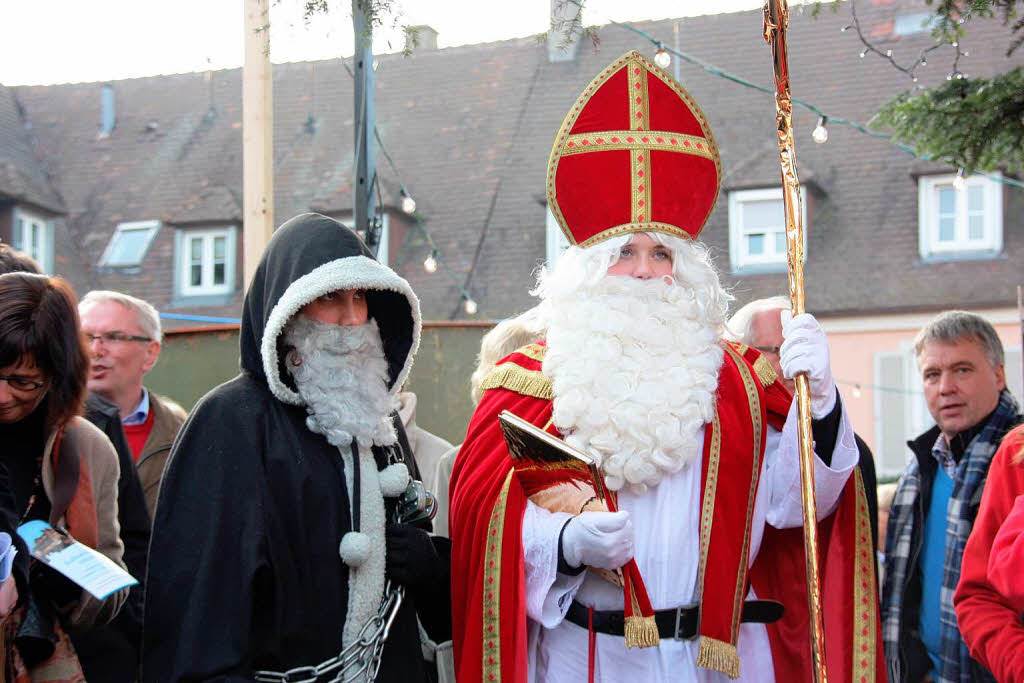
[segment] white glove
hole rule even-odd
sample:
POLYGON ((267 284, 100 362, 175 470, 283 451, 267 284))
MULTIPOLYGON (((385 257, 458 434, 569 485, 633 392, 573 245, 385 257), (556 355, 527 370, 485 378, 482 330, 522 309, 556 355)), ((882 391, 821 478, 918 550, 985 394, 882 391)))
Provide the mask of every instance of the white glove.
POLYGON ((837 392, 830 368, 829 351, 826 335, 817 320, 811 315, 806 313, 793 317, 791 311, 783 309, 781 313, 782 330, 784 341, 780 349, 780 364, 785 377, 792 379, 802 372, 807 375, 810 391, 810 409, 812 418, 819 419, 826 417, 834 409, 837 398, 837 392))
POLYGON ((619 569, 633 557, 634 531, 628 511, 609 512, 587 511, 572 518, 566 525, 562 533, 562 551, 566 563, 573 568, 583 565, 608 570, 619 569))

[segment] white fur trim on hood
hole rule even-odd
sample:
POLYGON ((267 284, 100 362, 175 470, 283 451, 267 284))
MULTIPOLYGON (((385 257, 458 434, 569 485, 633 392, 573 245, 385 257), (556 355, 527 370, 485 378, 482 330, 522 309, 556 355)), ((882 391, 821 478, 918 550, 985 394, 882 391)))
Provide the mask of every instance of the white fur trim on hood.
POLYGON ((392 395, 397 394, 408 376, 420 341, 421 321, 419 302, 408 282, 386 266, 364 255, 358 255, 334 260, 320 266, 291 283, 274 307, 267 320, 262 340, 261 355, 268 386, 275 397, 287 404, 303 405, 303 399, 282 381, 279 374, 277 341, 288 322, 302 307, 327 293, 343 289, 360 289, 390 291, 403 295, 409 300, 413 322, 412 344, 399 373, 389 390, 392 395))

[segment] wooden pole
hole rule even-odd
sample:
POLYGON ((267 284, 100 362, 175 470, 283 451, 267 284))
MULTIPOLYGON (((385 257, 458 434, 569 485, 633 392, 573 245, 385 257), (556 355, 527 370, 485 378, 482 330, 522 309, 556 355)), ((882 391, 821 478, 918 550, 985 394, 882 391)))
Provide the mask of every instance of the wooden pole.
MULTIPOLYGON (((796 153, 792 129, 792 96, 789 79, 786 35, 788 20, 787 0, 767 0, 764 9, 764 36, 772 50, 774 69, 777 133, 779 142, 788 257, 789 290, 794 316, 805 312, 803 265, 803 215, 799 181, 797 176, 796 153)), ((795 377, 798 423, 799 458, 803 512, 804 543, 813 671, 815 683, 826 683, 825 646, 819 584, 816 499, 814 485, 813 438, 811 428, 809 381, 804 373, 795 377)))
POLYGON ((244 35, 245 57, 243 75, 243 242, 244 284, 248 287, 263 251, 274 230, 272 71, 269 54, 270 19, 269 14, 270 0, 244 0, 244 35))

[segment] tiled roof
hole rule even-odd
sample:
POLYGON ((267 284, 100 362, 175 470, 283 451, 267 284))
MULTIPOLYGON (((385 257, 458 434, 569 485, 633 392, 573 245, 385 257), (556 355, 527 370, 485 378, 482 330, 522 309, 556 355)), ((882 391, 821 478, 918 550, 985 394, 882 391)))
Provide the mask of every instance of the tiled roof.
MULTIPOLYGON (((545 45, 532 38, 382 57, 376 72, 376 112, 381 137, 448 265, 478 300, 481 317, 503 317, 530 306, 531 274, 545 256, 545 168, 552 140, 565 114, 585 84, 608 63, 631 48, 651 53, 651 45, 635 34, 610 25, 600 29, 600 46, 583 45, 575 62, 548 63, 545 45)), ((241 70, 115 81, 117 125, 110 137, 98 141, 100 84, 15 88, 77 229, 85 261, 95 264, 119 221, 160 219, 171 225, 239 221, 242 190, 241 70)), ((817 117, 798 107, 795 118, 801 178, 814 188, 806 271, 809 309, 824 315, 1009 304, 1024 261, 1024 192, 1006 187, 1003 255, 995 259, 936 264, 922 263, 918 250, 916 175, 950 169, 916 160, 888 142, 833 124, 828 144, 819 146, 809 140, 817 117)), ((340 60, 274 65, 275 209, 277 223, 311 208, 336 214, 350 211, 353 149, 352 80, 340 60)), ((679 78, 702 106, 721 149, 724 177, 719 203, 703 234, 739 302, 785 291, 785 275, 731 275, 728 257, 728 190, 779 185, 773 98, 683 63, 679 78)), ((789 33, 793 93, 835 115, 863 122, 888 98, 913 84, 877 58, 857 59, 861 46, 852 32, 839 32, 848 19, 843 10, 813 19, 794 10, 789 33)), ((753 83, 771 85, 770 51, 761 37, 761 12, 753 11, 678 20, 679 48, 753 83)), ((395 266, 420 295, 427 320, 464 316, 456 287, 440 272, 429 276, 420 265, 430 251, 420 232, 407 231, 395 266)), ((164 229, 154 241, 141 274, 95 273, 105 286, 131 290, 162 307, 169 306, 173 231, 164 229)), ((1007 30, 996 23, 973 22, 966 39, 970 75, 984 75, 1006 67, 1007 30)), ((878 2, 861 12, 867 29, 884 33, 893 18, 919 2, 878 2)), ((377 162, 386 206, 398 207, 397 179, 383 156, 377 162)), ((884 42, 900 56, 916 54, 928 39, 922 36, 884 42)), ((674 20, 640 23, 638 27, 673 45, 674 20)), ((941 49, 930 57, 922 82, 941 82, 946 67, 941 49)), ((238 313, 240 295, 228 304, 201 313, 238 313)))
POLYGON ((50 183, 40 160, 33 149, 31 134, 22 116, 14 91, 0 85, 0 198, 9 198, 35 205, 54 213, 63 213, 64 206, 59 195, 50 183))

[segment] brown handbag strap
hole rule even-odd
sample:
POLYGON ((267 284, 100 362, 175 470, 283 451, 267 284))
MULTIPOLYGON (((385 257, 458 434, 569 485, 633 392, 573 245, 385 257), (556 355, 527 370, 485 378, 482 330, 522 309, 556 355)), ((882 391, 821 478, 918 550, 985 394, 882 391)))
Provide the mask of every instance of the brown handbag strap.
POLYGON ((65 439, 65 429, 62 425, 58 430, 51 454, 51 458, 54 475, 54 485, 51 503, 50 524, 55 525, 66 513, 77 490, 80 473, 80 464, 78 455, 71 447, 70 442, 74 439, 65 439))

